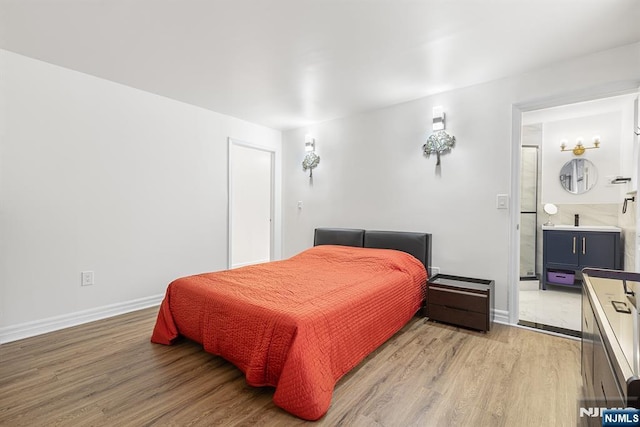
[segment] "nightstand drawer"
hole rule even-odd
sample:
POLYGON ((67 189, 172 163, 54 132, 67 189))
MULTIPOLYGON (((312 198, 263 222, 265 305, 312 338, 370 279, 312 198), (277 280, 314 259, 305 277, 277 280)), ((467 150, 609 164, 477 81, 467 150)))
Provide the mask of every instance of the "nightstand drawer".
POLYGON ((484 331, 489 330, 488 320, 488 316, 485 314, 443 306, 441 305, 429 304, 428 307, 429 318, 435 320, 484 331))
POLYGON ((488 295, 484 293, 478 293, 463 289, 456 289, 442 288, 435 285, 431 284, 428 289, 427 303, 437 305, 480 313, 486 315, 488 307, 488 295))

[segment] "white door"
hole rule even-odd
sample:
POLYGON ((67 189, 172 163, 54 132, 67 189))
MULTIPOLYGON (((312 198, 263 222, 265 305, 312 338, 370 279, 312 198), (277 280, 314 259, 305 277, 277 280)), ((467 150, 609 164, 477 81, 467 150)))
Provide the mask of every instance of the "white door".
POLYGON ((272 249, 273 185, 273 172, 274 152, 230 139, 229 146, 229 267, 234 268, 246 265, 270 261, 272 249))

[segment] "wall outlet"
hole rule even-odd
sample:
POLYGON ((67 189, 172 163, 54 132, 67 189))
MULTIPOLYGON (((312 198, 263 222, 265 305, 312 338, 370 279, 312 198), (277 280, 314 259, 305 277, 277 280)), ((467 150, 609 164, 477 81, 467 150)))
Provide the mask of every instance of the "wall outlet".
POLYGON ((440 268, 438 267, 433 267, 432 265, 431 269, 431 273, 430 277, 433 277, 440 273, 440 268))
POLYGON ((81 286, 87 286, 94 285, 94 272, 92 271, 83 271, 81 274, 81 286))

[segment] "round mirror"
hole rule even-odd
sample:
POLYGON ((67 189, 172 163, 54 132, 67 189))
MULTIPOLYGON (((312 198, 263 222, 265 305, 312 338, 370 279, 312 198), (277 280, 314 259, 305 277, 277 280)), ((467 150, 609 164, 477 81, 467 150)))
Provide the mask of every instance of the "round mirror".
POLYGON ((557 214, 558 210, 557 206, 551 203, 546 203, 543 208, 546 214, 547 213, 549 215, 553 215, 557 214))
POLYGON ((565 190, 573 194, 581 194, 586 192, 593 188, 597 181, 597 170, 594 164, 587 159, 575 158, 566 163, 561 169, 559 178, 562 186, 565 190))
POLYGON ((552 221, 551 220, 551 216, 557 214, 558 210, 557 206, 554 204, 550 203, 546 203, 543 207, 544 211, 548 214, 548 219, 546 223, 544 225, 548 226, 552 226, 554 225, 552 221))

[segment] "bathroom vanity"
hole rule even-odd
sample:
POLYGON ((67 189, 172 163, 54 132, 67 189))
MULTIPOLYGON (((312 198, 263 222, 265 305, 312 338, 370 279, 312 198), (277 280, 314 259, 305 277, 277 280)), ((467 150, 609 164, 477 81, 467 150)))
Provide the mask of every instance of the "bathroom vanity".
MULTIPOLYGON (((593 408, 623 408, 627 407, 640 408, 640 377, 639 358, 640 350, 639 319, 636 301, 636 297, 640 295, 640 273, 598 269, 585 269, 583 273, 582 296, 582 335, 581 368, 583 384, 583 399, 580 404, 584 409, 593 408)), ((600 418, 590 417, 588 425, 601 426, 600 418)))
POLYGON ((559 285, 579 288, 582 282, 581 270, 586 267, 612 269, 622 269, 621 242, 621 229, 613 226, 575 226, 561 225, 549 226, 543 225, 543 255, 542 276, 540 282, 540 288, 544 290, 549 285, 559 285))

